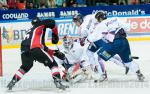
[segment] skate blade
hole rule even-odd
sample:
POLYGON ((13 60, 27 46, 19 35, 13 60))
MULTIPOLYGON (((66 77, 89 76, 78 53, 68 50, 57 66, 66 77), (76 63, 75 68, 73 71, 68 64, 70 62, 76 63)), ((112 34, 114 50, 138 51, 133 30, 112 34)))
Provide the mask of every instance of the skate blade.
POLYGON ((106 78, 102 80, 94 80, 94 83, 102 82, 107 81, 109 80, 106 78))

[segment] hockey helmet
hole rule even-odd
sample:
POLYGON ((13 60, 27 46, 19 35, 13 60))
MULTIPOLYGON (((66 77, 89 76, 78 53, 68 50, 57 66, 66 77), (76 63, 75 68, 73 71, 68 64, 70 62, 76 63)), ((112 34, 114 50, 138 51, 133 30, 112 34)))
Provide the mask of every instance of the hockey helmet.
POLYGON ((106 12, 102 11, 98 11, 95 15, 95 17, 99 22, 101 18, 103 21, 104 19, 108 19, 107 18, 106 12))
POLYGON ((36 18, 32 19, 31 24, 34 25, 37 23, 39 23, 41 21, 39 17, 34 17, 36 18))
POLYGON ((82 23, 83 21, 83 15, 79 14, 75 14, 72 19, 74 23, 75 22, 79 22, 82 23))
POLYGON ((72 37, 68 35, 65 35, 63 38, 63 46, 67 49, 71 49, 73 46, 73 42, 74 42, 72 37))

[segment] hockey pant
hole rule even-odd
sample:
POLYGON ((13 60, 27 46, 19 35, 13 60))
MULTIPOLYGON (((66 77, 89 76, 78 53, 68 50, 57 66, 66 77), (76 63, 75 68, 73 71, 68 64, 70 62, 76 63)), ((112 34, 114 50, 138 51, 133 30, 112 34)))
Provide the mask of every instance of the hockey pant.
POLYGON ((13 78, 14 79, 17 81, 18 81, 22 78, 24 74, 28 72, 33 66, 34 59, 35 60, 41 63, 42 63, 46 66, 48 66, 51 70, 52 75, 55 80, 56 78, 60 79, 60 74, 58 69, 58 65, 57 64, 53 58, 54 57, 50 57, 47 53, 47 51, 46 53, 43 49, 37 48, 33 48, 32 50, 22 53, 21 56, 22 64, 20 68, 16 73, 13 78))

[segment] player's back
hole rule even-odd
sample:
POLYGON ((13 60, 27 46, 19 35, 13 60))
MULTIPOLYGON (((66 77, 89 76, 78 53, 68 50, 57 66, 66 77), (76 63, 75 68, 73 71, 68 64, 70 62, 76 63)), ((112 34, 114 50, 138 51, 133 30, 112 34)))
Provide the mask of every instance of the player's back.
POLYGON ((47 22, 49 22, 49 20, 44 20, 42 21, 41 21, 37 23, 29 30, 28 31, 24 39, 21 44, 21 50, 25 51, 29 50, 33 48, 40 47, 38 48, 42 48, 45 41, 44 36, 45 38, 45 34, 46 28, 48 28, 47 22))
POLYGON ((108 32, 115 33, 117 33, 119 30, 120 29, 122 28, 126 30, 124 31, 129 31, 130 27, 128 24, 122 21, 118 18, 116 17, 111 17, 113 18, 108 18, 105 20, 101 22, 106 25, 108 32))

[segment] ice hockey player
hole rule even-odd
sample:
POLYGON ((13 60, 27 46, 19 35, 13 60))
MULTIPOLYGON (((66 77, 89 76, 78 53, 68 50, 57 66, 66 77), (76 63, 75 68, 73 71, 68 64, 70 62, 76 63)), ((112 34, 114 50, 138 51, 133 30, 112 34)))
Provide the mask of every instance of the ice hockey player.
POLYGON ((83 52, 85 52, 83 47, 77 42, 74 42, 74 41, 73 37, 69 36, 70 35, 65 35, 63 38, 63 43, 60 47, 59 45, 59 50, 63 53, 65 54, 65 58, 66 59, 62 60, 60 58, 58 62, 65 68, 64 72, 63 79, 72 82, 70 83, 74 83, 85 80, 86 79, 91 79, 92 77, 92 73, 91 73, 92 71, 90 67, 90 65, 87 59, 86 53, 83 52))
POLYGON ((57 27, 55 23, 55 20, 49 19, 41 20, 37 17, 33 19, 31 23, 32 23, 33 26, 27 33, 24 40, 22 40, 21 45, 21 56, 22 64, 18 70, 15 74, 10 82, 7 86, 8 89, 11 90, 12 90, 13 86, 19 81, 20 81, 23 76, 32 68, 34 60, 38 61, 38 62, 42 63, 46 66, 48 66, 51 71, 54 82, 57 88, 64 90, 69 86, 62 85, 60 74, 58 69, 58 65, 53 57, 54 56, 60 57, 58 58, 64 57, 62 53, 57 50, 52 50, 45 46, 45 37, 46 29, 48 28, 52 30, 52 42, 53 44, 57 44, 59 40, 58 31, 57 27))
MULTIPOLYGON (((129 24, 122 21, 118 18, 117 17, 107 18, 105 12, 101 11, 99 11, 95 16, 96 19, 100 22, 96 27, 93 33, 89 36, 87 38, 88 41, 95 45, 96 45, 97 48, 95 50, 99 49, 97 53, 99 57, 100 58, 105 61, 109 60, 110 59, 115 55, 118 54, 120 57, 125 66, 129 68, 132 72, 136 73, 137 76, 139 81, 143 81, 145 77, 144 77, 139 68, 139 65, 132 60, 131 55, 130 47, 128 41, 126 37, 128 32, 130 31, 130 26, 129 24), (105 42, 101 40, 105 40, 107 42, 105 42)), ((94 48, 93 44, 92 46, 94 48)))

